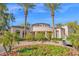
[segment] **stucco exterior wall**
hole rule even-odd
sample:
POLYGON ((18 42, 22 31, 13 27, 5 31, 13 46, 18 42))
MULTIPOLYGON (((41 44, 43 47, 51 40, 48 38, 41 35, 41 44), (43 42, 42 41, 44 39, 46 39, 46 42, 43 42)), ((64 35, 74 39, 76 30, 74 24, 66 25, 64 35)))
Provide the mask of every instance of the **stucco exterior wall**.
POLYGON ((61 27, 65 29, 65 33, 67 37, 69 34, 68 35, 69 30, 68 26, 63 26, 64 27, 61 27))
MULTIPOLYGON (((19 31, 20 33, 20 37, 22 38, 23 37, 24 29, 24 28, 12 27, 11 30, 11 32, 15 32, 19 31)), ((31 30, 27 29, 26 32, 29 32, 31 30)))
MULTIPOLYGON (((30 29, 27 29, 26 32, 30 32, 30 31, 36 34, 38 32, 44 32, 45 33, 45 37, 47 32, 52 32, 52 29, 49 25, 45 24, 36 24, 32 26, 31 25, 30 29)), ((55 37, 58 38, 67 37, 69 34, 69 30, 68 26, 62 26, 62 28, 56 28, 55 31, 55 37), (63 32, 63 30, 64 30, 64 31, 63 32), (57 31, 58 31, 58 32, 57 33, 57 31), (63 34, 62 35, 62 33, 63 33, 63 34)), ((20 32, 20 37, 23 37, 24 28, 16 27, 11 27, 11 32, 16 32, 18 29, 20 32)))
POLYGON ((48 26, 43 26, 45 25, 41 26, 43 25, 39 26, 35 25, 36 26, 32 26, 32 30, 33 32, 38 31, 45 31, 43 32, 48 31, 52 31, 52 28, 48 26))
POLYGON ((65 38, 69 35, 68 32, 69 34, 69 30, 68 26, 62 26, 62 28, 56 28, 55 31, 55 37, 60 38, 65 38), (64 29, 64 33, 63 31, 64 29), (63 30, 62 31, 62 29, 63 29, 63 30), (56 32, 57 31, 59 32, 56 32), (63 33, 63 34, 62 35, 62 33, 63 33), (57 36, 56 37, 56 35, 57 35, 57 36))

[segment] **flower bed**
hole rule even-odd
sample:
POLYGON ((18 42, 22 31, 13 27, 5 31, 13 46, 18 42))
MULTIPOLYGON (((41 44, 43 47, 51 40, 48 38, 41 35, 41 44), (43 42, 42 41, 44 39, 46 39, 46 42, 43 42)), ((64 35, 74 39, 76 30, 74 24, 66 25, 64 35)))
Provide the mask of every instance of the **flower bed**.
POLYGON ((27 46, 23 48, 23 47, 18 49, 17 52, 19 52, 19 55, 22 56, 64 56, 73 55, 70 53, 70 49, 65 47, 58 46, 50 45, 34 45, 30 46, 27 46))

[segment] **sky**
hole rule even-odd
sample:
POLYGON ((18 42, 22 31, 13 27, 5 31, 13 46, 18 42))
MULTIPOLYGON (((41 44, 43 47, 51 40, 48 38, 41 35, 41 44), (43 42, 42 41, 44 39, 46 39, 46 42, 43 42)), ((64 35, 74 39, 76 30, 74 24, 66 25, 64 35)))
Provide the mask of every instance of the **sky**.
MULTIPOLYGON (((79 4, 75 3, 76 4, 72 3, 74 4, 68 3, 64 3, 60 5, 60 8, 55 11, 55 19, 54 17, 55 24, 59 24, 60 23, 64 24, 68 22, 70 22, 77 21, 79 25, 79 4)), ((51 25, 52 27, 52 21, 51 12, 49 8, 47 8, 44 4, 38 3, 40 4, 36 4, 36 5, 33 9, 29 9, 28 12, 28 14, 27 19, 28 23, 32 24, 39 23, 46 23, 51 25)), ((17 4, 13 3, 15 4, 11 3, 9 4, 7 4, 7 6, 9 10, 9 12, 13 13, 15 17, 15 22, 12 22, 11 25, 15 26, 16 25, 20 25, 24 23, 24 11, 22 7, 17 4)))

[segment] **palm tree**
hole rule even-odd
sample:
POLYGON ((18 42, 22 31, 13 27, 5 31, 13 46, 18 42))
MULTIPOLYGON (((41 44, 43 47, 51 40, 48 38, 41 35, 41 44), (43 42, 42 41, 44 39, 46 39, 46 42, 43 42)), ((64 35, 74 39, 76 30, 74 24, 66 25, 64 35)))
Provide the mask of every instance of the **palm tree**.
POLYGON ((7 11, 8 9, 6 5, 7 4, 1 3, 0 4, 0 18, 3 12, 4 14, 4 11, 7 11))
POLYGON ((58 26, 56 27, 60 28, 64 25, 60 23, 55 25, 58 26))
POLYGON ((4 21, 4 25, 6 29, 9 29, 10 27, 10 20, 12 23, 15 19, 14 15, 11 13, 5 13, 3 17, 4 21))
POLYGON ((4 21, 3 17, 5 13, 5 11, 7 11, 8 10, 6 4, 1 3, 0 6, 0 22, 1 28, 3 26, 4 28, 3 24, 4 22, 2 21, 4 21))
POLYGON ((0 39, 2 39, 2 40, 0 40, 0 41, 3 44, 3 46, 7 54, 8 51, 7 51, 7 46, 10 46, 11 49, 11 46, 9 45, 11 41, 10 39, 12 39, 13 37, 12 37, 12 34, 10 34, 10 32, 7 32, 5 33, 5 31, 6 29, 9 29, 10 26, 10 21, 14 21, 15 19, 12 13, 7 13, 8 9, 7 7, 6 4, 0 4, 0 19, 1 21, 0 21, 0 29, 1 29, 2 33, 4 35, 0 36, 0 39), (11 36, 10 36, 11 35, 11 36), (11 37, 12 37, 12 38, 11 37))
POLYGON ((69 22, 66 24, 64 25, 66 25, 71 29, 73 33, 79 33, 79 26, 76 21, 74 22, 69 22))
POLYGON ((3 37, 2 35, 0 38, 1 39, 0 42, 4 48, 4 49, 7 54, 8 56, 9 54, 7 53, 11 52, 13 47, 16 42, 18 43, 19 41, 19 37, 16 33, 12 33, 8 31, 4 31, 3 37))
POLYGON ((22 3, 24 4, 19 4, 23 7, 25 20, 24 31, 24 39, 26 35, 26 32, 27 20, 28 11, 30 8, 33 9, 35 5, 36 4, 30 3, 22 3))
MULTIPOLYGON (((26 28, 27 26, 29 29, 31 24, 27 22, 26 24, 26 28)), ((25 26, 25 23, 23 23, 19 26, 25 26)))
POLYGON ((6 5, 7 4, 0 4, 0 17, 1 23, 0 23, 5 31, 6 27, 9 28, 10 26, 10 21, 14 21, 15 19, 14 15, 11 13, 7 13, 8 9, 6 5))
POLYGON ((46 6, 51 10, 52 22, 53 26, 52 24, 53 29, 52 27, 53 31, 53 39, 55 35, 54 26, 55 28, 54 24, 54 20, 55 12, 58 8, 59 9, 60 4, 54 3, 48 3, 44 5, 46 6))

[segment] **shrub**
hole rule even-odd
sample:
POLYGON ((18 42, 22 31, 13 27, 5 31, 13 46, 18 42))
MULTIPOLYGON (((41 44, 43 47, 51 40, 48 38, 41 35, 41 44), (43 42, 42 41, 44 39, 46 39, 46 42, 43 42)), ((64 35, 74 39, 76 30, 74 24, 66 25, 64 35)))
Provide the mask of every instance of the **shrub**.
POLYGON ((50 33, 47 33, 47 39, 50 40, 51 40, 52 36, 52 33, 48 32, 50 33))
POLYGON ((34 40, 34 36, 30 33, 28 33, 27 35, 26 33, 26 38, 25 39, 29 41, 30 41, 34 40))
POLYGON ((52 41, 56 42, 61 41, 62 41, 62 38, 52 38, 52 41))
POLYGON ((66 39, 69 40, 72 44, 72 45, 78 49, 79 49, 79 34, 72 34, 66 39))
POLYGON ((18 49, 19 55, 22 56, 68 56, 70 54, 68 54, 70 50, 69 48, 64 47, 60 46, 48 45, 34 45, 27 47, 27 46, 24 48, 22 48, 18 49))
POLYGON ((1 38, 0 39, 1 39, 0 42, 4 48, 5 52, 6 50, 7 55, 10 55, 7 53, 12 52, 12 49, 15 43, 19 43, 19 38, 17 34, 16 33, 12 33, 8 31, 4 31, 4 32, 1 38))
POLYGON ((41 41, 42 39, 42 41, 46 40, 45 34, 43 33, 37 33, 35 36, 35 40, 41 41))

